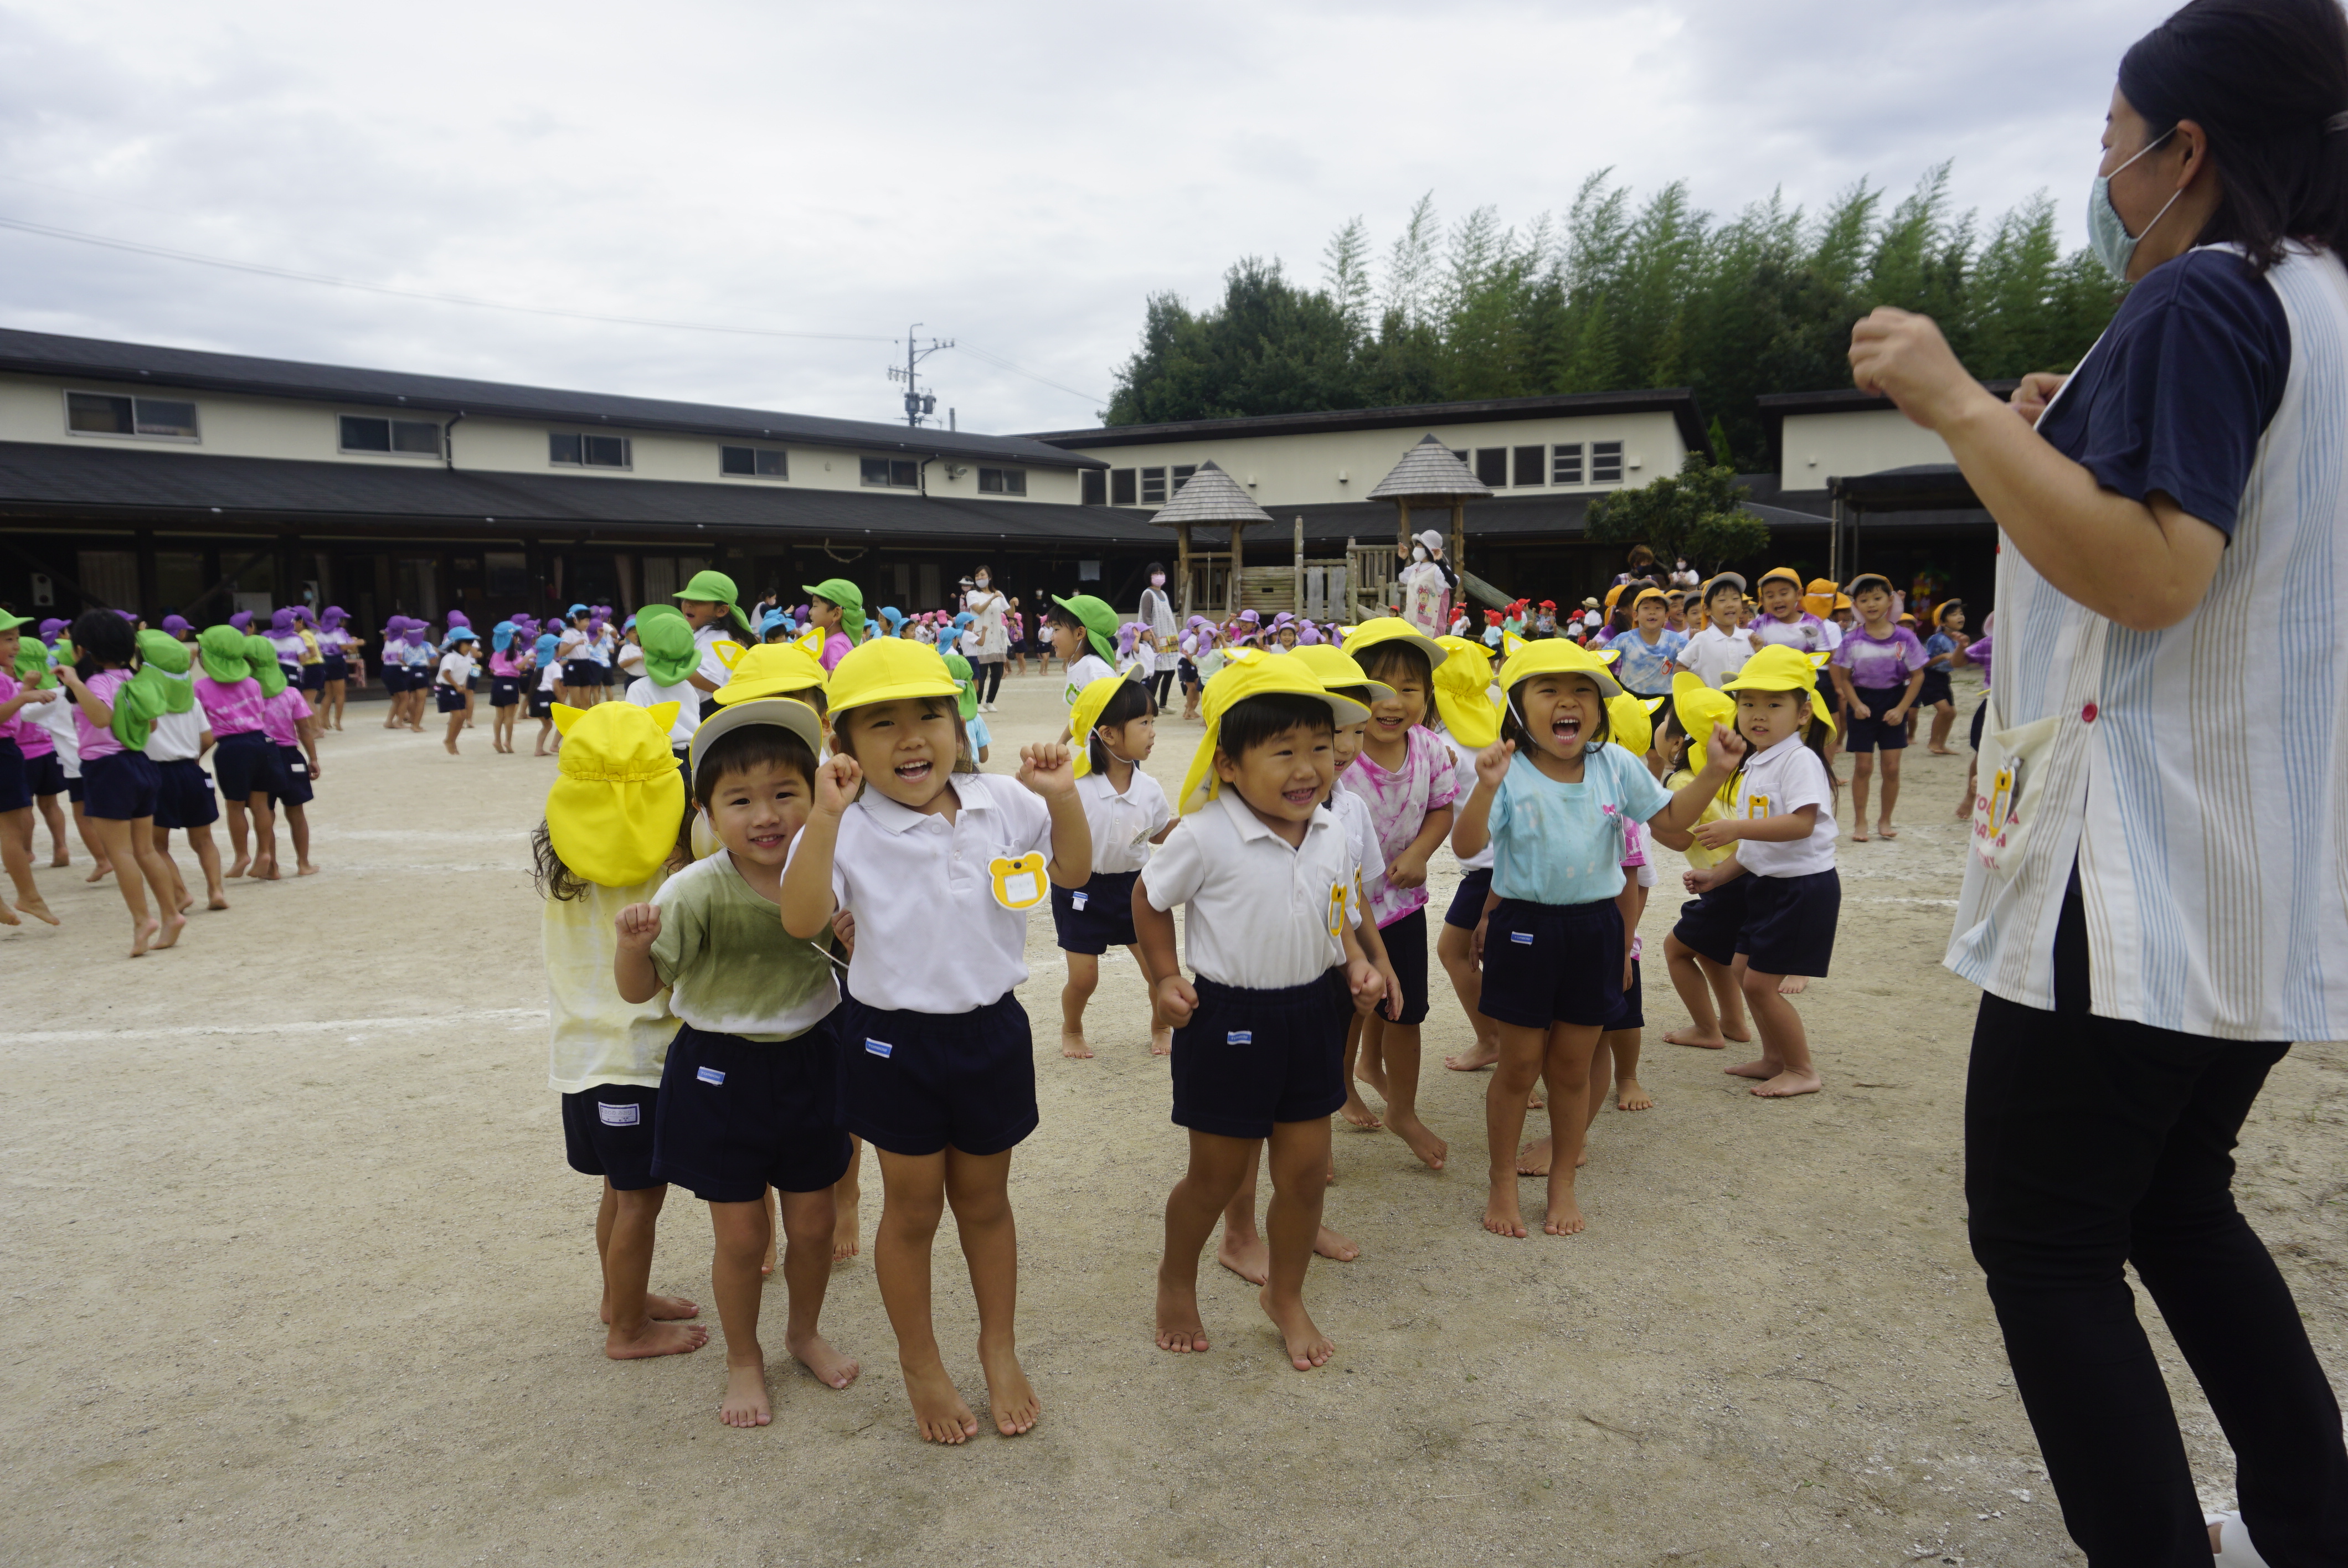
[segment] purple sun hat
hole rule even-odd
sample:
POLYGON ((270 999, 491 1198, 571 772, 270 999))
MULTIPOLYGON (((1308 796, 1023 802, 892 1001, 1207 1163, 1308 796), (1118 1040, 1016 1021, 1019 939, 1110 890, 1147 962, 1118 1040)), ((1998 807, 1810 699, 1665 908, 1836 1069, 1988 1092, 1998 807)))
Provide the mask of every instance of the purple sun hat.
POLYGON ((294 626, 294 610, 289 607, 280 607, 273 611, 270 625, 270 634, 282 636, 292 632, 294 626))
POLYGON ((347 612, 338 606, 329 606, 324 612, 321 618, 322 622, 330 627, 339 623, 349 619, 347 612))
POLYGON ((253 613, 248 610, 241 610, 232 614, 229 619, 229 624, 241 633, 250 634, 253 613))
POLYGON ((62 619, 52 618, 42 620, 38 628, 38 633, 42 641, 54 641, 57 636, 67 628, 69 623, 62 619))
POLYGON ((161 630, 168 634, 177 638, 191 630, 191 625, 184 618, 175 613, 166 616, 160 624, 161 630))

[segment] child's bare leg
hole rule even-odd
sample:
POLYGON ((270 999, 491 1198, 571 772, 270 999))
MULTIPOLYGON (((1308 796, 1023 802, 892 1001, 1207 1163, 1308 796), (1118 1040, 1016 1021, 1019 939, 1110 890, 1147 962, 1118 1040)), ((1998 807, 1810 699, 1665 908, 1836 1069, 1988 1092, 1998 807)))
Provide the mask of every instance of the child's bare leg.
POLYGON ((1595 1122, 1613 1082, 1616 1066, 1612 1047, 1617 1034, 1613 1030, 1601 1035, 1591 1054, 1588 1073, 1587 1110, 1583 1122, 1585 1147, 1581 1163, 1587 1164, 1586 1137, 1589 1127, 1595 1122))
POLYGON ((1892 825, 1893 814, 1900 793, 1902 752, 1896 750, 1883 752, 1881 763, 1883 774, 1878 831, 1884 838, 1897 838, 1897 834, 1892 825))
POLYGON ((58 803, 58 795, 36 796, 36 804, 51 837, 51 866, 64 866, 70 864, 68 843, 66 834, 66 815, 58 803))
POLYGON ((1473 958, 1473 930, 1444 923, 1437 940, 1437 955, 1475 1032, 1475 1044, 1468 1051, 1445 1057, 1445 1066, 1452 1071, 1473 1071, 1492 1065, 1498 1058, 1498 1026, 1479 1012, 1481 970, 1473 958))
POLYGON ((245 802, 223 798, 222 806, 228 824, 232 854, 232 863, 223 875, 232 880, 244 876, 251 863, 247 820, 247 807, 245 802))
POLYGON ((1345 1100, 1340 1112, 1350 1124, 1362 1130, 1377 1130, 1382 1124, 1376 1113, 1369 1109, 1360 1093, 1356 1068, 1366 1028, 1366 1020, 1356 1013, 1348 1021, 1343 1062, 1345 1100))
POLYGON ((151 830, 151 845, 168 872, 166 896, 162 900, 164 907, 184 913, 194 902, 170 851, 170 829, 158 825, 151 830))
POLYGON ((203 825, 186 828, 188 840, 197 857, 206 884, 208 907, 216 911, 229 907, 225 896, 221 859, 211 825, 203 825))
POLYGON ((1017 1253, 1015 1223, 1008 1197, 1007 1178, 1012 1151, 976 1156, 951 1147, 946 1151, 945 1184, 970 1275, 980 1324, 977 1349, 989 1391, 991 1412, 999 1431, 1007 1438, 1030 1430, 1040 1415, 1040 1402, 1018 1361, 1015 1339, 1017 1253))
POLYGON ((457 740, 459 732, 466 723, 466 710, 460 709, 450 714, 444 740, 444 747, 452 755, 459 754, 457 740))
POLYGON ((0 856, 14 888, 14 902, 19 910, 55 927, 59 922, 41 897, 35 883, 30 854, 32 812, 28 806, 0 815, 0 856))
POLYGON ((1255 1216, 1260 1158, 1249 1159, 1243 1179, 1223 1210, 1223 1233, 1215 1261, 1259 1287, 1267 1284, 1270 1277, 1270 1248, 1258 1228, 1255 1216))
MULTIPOLYGON (((1153 1055, 1170 1055, 1172 1029, 1159 1013, 1154 994, 1151 999, 1150 1050, 1153 1055)), ((1126 950, 1144 975, 1148 972, 1137 945, 1128 945, 1126 950)))
POLYGON ((73 804, 72 811, 77 833, 94 862, 94 868, 85 880, 94 883, 102 879, 115 868, 104 838, 98 833, 92 820, 87 816, 83 804, 77 802, 73 804))
POLYGON ((265 793, 256 791, 250 798, 249 805, 252 820, 253 856, 251 875, 258 879, 273 879, 277 876, 275 826, 275 814, 265 793))
MULTIPOLYGON (((1543 1067, 1547 1030, 1503 1023, 1498 1025, 1501 1053, 1487 1088, 1488 1174, 1489 1186, 1484 1228, 1498 1235, 1522 1239, 1528 1233, 1520 1213, 1518 1192, 1518 1147, 1524 1127, 1528 1102, 1543 1067)), ((1553 1107, 1557 1099, 1553 1084, 1550 1101, 1553 1107)))
POLYGON ((1062 1012, 1061 1050, 1065 1059, 1090 1059, 1095 1055, 1086 1040, 1083 1030, 1083 1011, 1098 985, 1099 958, 1097 955, 1064 951, 1067 975, 1060 998, 1062 1012))
MULTIPOLYGON (((1386 1123, 1430 1169, 1442 1169, 1447 1157, 1447 1144, 1423 1124, 1416 1107, 1421 1061, 1420 1027, 1384 1021, 1381 1048, 1385 1071, 1386 1123)), ((1372 1025, 1381 1021, 1373 1017, 1372 1025)))
MULTIPOLYGON (((1189 1131, 1189 1162, 1185 1173, 1169 1194, 1165 1213, 1165 1248, 1159 1269, 1156 1316, 1156 1344, 1162 1349, 1184 1354, 1210 1348, 1196 1301, 1199 1259, 1216 1221, 1245 1183, 1251 1181, 1262 1140, 1224 1137, 1194 1130, 1189 1131)), ((1253 1228, 1251 1206, 1247 1224, 1253 1228)))
POLYGON ((781 1219, 778 1191, 770 1185, 763 1197, 768 1211, 768 1238, 762 1259, 760 1271, 762 1277, 771 1277, 779 1260, 778 1247, 781 1235, 781 1219))
POLYGON ((145 879, 134 839, 134 823, 114 819, 84 818, 88 827, 97 835, 109 860, 121 869, 116 883, 133 923, 134 936, 130 957, 143 956, 161 934, 161 924, 148 906, 145 879))
POLYGON ((929 1440, 958 1445, 977 1433, 978 1423, 945 1370, 936 1340, 932 1313, 932 1252, 934 1235, 944 1212, 947 1152, 912 1157, 878 1150, 884 1187, 883 1208, 876 1232, 875 1274, 897 1343, 900 1363, 921 1436, 929 1440))
POLYGON ((1958 822, 1966 822, 1972 816, 1977 788, 1978 755, 1970 760, 1964 791, 1957 805, 1954 816, 1958 822))
POLYGON ((1259 1302, 1282 1334, 1292 1368, 1303 1372, 1323 1365, 1334 1352, 1334 1346, 1313 1321, 1303 1302, 1303 1286, 1320 1231, 1326 1184, 1324 1173, 1330 1155, 1330 1127, 1325 1116, 1304 1121, 1275 1123, 1270 1143, 1273 1193, 1265 1221, 1271 1245, 1271 1279, 1260 1293, 1259 1302))
POLYGON ((1931 728, 1930 733, 1930 752, 1935 755, 1954 754, 1946 743, 1953 723, 1956 711, 1952 702, 1943 702, 1934 705, 1931 728))
POLYGON ((304 876, 314 874, 315 869, 309 857, 309 835, 305 805, 290 802, 285 805, 285 815, 293 845, 297 856, 297 875, 304 876))
POLYGON ((847 1388, 861 1371, 859 1362, 834 1348, 819 1332, 819 1318, 831 1271, 831 1252, 837 1216, 832 1186, 806 1193, 780 1193, 779 1204, 784 1236, 783 1270, 788 1294, 785 1341, 787 1351, 827 1386, 836 1389, 847 1388))
POLYGON ((1740 952, 1726 969, 1699 955, 1699 965, 1704 970, 1720 1009, 1723 1034, 1727 1040, 1735 1043, 1750 1042, 1754 1032, 1744 1005, 1742 985, 1748 960, 1740 952))
MULTIPOLYGON (((1636 1028, 1608 1031, 1601 1041, 1612 1056, 1617 1109, 1625 1112, 1642 1111, 1653 1108, 1653 1103, 1637 1077, 1642 1050, 1641 1030, 1636 1028)), ((1594 1092, 1592 1102, 1593 1117, 1598 1102, 1594 1092)))
POLYGON ((1707 971, 1720 967, 1704 959, 1673 934, 1666 934, 1664 947, 1668 973, 1677 996, 1692 1019, 1689 1027, 1667 1031, 1663 1037, 1668 1043, 1710 1050, 1725 1049, 1728 1038, 1723 1033, 1722 1020, 1714 1004, 1714 992, 1707 971))
POLYGON ((1553 1236, 1579 1234, 1586 1225, 1575 1196, 1576 1174, 1585 1152, 1591 1053, 1597 1049, 1601 1031, 1594 1027, 1557 1023, 1547 1032, 1546 1051, 1552 1144, 1544 1232, 1553 1236))
POLYGON ((1387 1074, 1383 1052, 1385 1017, 1374 1010, 1368 1017, 1361 1020, 1356 1063, 1356 1076, 1385 1098, 1388 1098, 1387 1074))
POLYGON ((1869 839, 1868 809, 1869 796, 1876 753, 1872 751, 1854 753, 1854 767, 1851 788, 1854 811, 1851 838, 1854 843, 1867 843, 1869 839))
POLYGON ((612 1358, 638 1358, 695 1351, 706 1342, 707 1329, 703 1325, 675 1321, 697 1316, 697 1306, 681 1298, 652 1296, 648 1290, 657 1219, 665 1199, 666 1184, 619 1193, 605 1180, 599 1214, 596 1240, 603 1275, 602 1321, 608 1325, 606 1356, 612 1358))
POLYGON ((863 1143, 860 1137, 850 1133, 850 1158, 847 1170, 833 1187, 835 1218, 831 1259, 835 1263, 858 1255, 860 1245, 860 1176, 863 1143))
POLYGON ((1823 1083, 1814 1066, 1799 1013, 1779 990, 1783 977, 1748 971, 1743 985, 1761 1038, 1764 1055, 1759 1061, 1727 1070, 1735 1075, 1761 1080, 1750 1091, 1756 1096, 1776 1098, 1817 1092, 1823 1083))
POLYGON ((742 1202, 708 1204, 716 1239, 712 1273, 713 1289, 726 1340, 726 1384, 719 1410, 722 1424, 745 1429, 771 1423, 772 1414, 757 1328, 762 1292, 760 1262, 771 1237, 771 1225, 763 1193, 758 1198, 742 1202))

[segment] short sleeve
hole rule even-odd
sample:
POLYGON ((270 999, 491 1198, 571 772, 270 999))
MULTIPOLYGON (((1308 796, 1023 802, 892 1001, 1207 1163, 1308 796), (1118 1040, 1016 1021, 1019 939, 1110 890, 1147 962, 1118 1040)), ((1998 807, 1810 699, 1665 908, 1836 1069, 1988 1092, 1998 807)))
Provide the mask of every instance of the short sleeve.
POLYGON ((1512 799, 1516 779, 1514 758, 1496 791, 1488 813, 1488 845, 1500 839, 1513 816, 1512 799))
POLYGON ((1815 753, 1803 746, 1786 769, 1776 803, 1785 814, 1796 813, 1806 806, 1815 806, 1830 813, 1834 804, 1831 785, 1827 767, 1815 753))
POLYGON ((1925 668, 1929 657, 1922 644, 1912 632, 1902 628, 1900 633, 1902 651, 1903 668, 1910 673, 1925 668))
POLYGON ((2188 513, 2230 535, 2257 446, 2281 398, 2291 353, 2288 320, 2273 290, 2232 251, 2201 249, 2157 267, 2132 290, 2103 339, 2039 423, 2039 433, 2059 450, 2088 468, 2100 485, 2137 501, 2161 491, 2188 513))
MULTIPOLYGON (((1150 907, 1162 912, 1190 900, 1204 884, 1207 863, 1195 817, 1186 817, 1179 822, 1162 845, 1158 846, 1140 876, 1150 907)), ((1206 810, 1219 809, 1210 804, 1206 810)))
POLYGON ((1017 856, 1038 850, 1050 854, 1052 821, 1049 808, 1040 796, 1015 780, 997 775, 979 774, 992 792, 996 809, 1003 814, 1005 854, 1017 856))
POLYGON ((655 975, 664 988, 674 986, 676 976, 693 961, 702 947, 702 922, 696 901, 686 897, 690 884, 680 876, 665 882, 650 901, 662 915, 662 924, 649 954, 655 975))
MULTIPOLYGON (((1161 787, 1154 787, 1150 795, 1145 836, 1153 838, 1171 822, 1170 804, 1161 787)), ((1151 780, 1153 787, 1157 781, 1151 780)))
POLYGON ((1846 642, 1836 647, 1828 661, 1829 665, 1846 670, 1851 667, 1850 657, 1854 644, 1846 642))
POLYGON ((1644 824, 1671 805, 1672 794, 1625 749, 1609 745, 1610 760, 1613 773, 1613 792, 1623 815, 1636 822, 1644 824))
POLYGON ((1426 806, 1428 812, 1455 806, 1459 801, 1457 771, 1448 748, 1428 730, 1419 729, 1412 732, 1415 744, 1423 738, 1425 743, 1420 747, 1421 760, 1430 774, 1426 806))

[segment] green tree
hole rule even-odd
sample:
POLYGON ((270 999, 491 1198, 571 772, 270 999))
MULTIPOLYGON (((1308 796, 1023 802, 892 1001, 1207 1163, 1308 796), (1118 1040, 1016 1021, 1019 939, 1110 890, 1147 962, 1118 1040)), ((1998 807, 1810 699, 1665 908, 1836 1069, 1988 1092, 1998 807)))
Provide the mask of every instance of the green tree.
POLYGON ((1708 572, 1756 557, 1769 547, 1767 525, 1742 508, 1750 493, 1735 481, 1735 470, 1695 451, 1688 454, 1678 475, 1660 477, 1644 487, 1611 492, 1593 499, 1588 512, 1588 537, 1598 543, 1646 544, 1659 561, 1685 559, 1699 570, 1708 572))

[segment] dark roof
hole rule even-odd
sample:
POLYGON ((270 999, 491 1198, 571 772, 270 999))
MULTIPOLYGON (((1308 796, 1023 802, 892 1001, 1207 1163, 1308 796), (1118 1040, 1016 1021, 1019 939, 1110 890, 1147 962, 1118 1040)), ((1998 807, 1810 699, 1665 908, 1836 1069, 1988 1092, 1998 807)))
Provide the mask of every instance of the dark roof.
POLYGON ((1684 444, 1691 449, 1705 449, 1707 439, 1692 389, 1684 387, 1484 400, 1385 408, 1316 412, 1036 433, 1030 439, 1066 448, 1093 448, 1239 437, 1380 429, 1413 425, 1476 424, 1530 418, 1665 412, 1673 415, 1684 444))
POLYGON ((1061 468, 1103 466, 1099 463, 1023 436, 997 436, 716 405, 500 384, 463 378, 346 367, 0 329, 0 371, 336 403, 757 439, 788 439, 845 447, 991 459, 1061 468))
POLYGON ((1131 509, 1037 502, 979 500, 868 491, 506 473, 418 466, 204 456, 181 451, 0 442, 0 517, 223 528, 257 523, 295 531, 415 532, 419 527, 501 537, 767 531, 833 536, 884 534, 910 540, 1004 538, 1162 548, 1163 537, 1131 509))
POLYGON ((1828 495, 1854 510, 1864 512, 1914 512, 1980 507, 1971 485, 1955 464, 1913 466, 1857 476, 1828 478, 1828 495))

